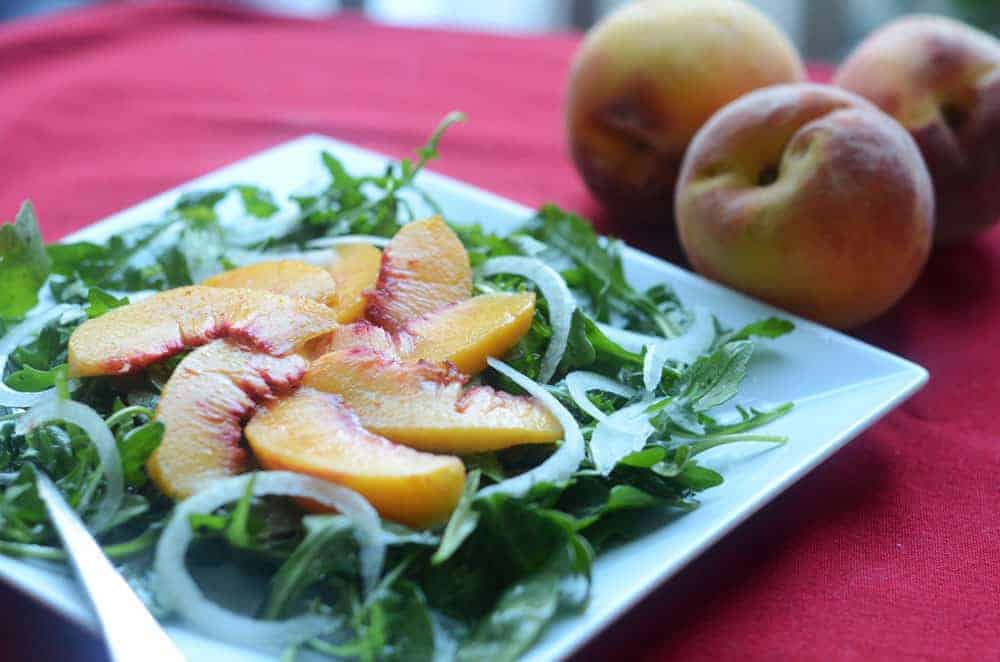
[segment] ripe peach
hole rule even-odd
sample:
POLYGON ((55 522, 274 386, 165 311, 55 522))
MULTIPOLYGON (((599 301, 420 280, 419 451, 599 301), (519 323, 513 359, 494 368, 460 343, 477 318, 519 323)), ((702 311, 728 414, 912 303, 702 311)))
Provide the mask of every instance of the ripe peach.
POLYGON ((412 526, 430 526, 446 520, 462 494, 465 477, 464 465, 459 458, 425 453, 395 444, 364 429, 339 396, 303 387, 291 396, 266 407, 246 424, 245 434, 256 459, 267 469, 284 469, 310 475, 346 486, 359 492, 386 518, 412 526))
POLYGON ((940 243, 962 241, 1000 221, 1000 39, 949 18, 930 16, 913 16, 900 19, 870 35, 839 68, 834 83, 865 97, 898 120, 914 136, 933 178, 937 207, 935 240, 940 243))
POLYGON ((566 107, 566 128, 573 158, 585 182, 607 211, 627 222, 650 221, 669 222, 675 181, 684 152, 696 131, 716 110, 750 90, 773 84, 805 80, 804 67, 791 42, 764 15, 742 2, 731 0, 658 0, 630 3, 591 29, 574 58, 570 74, 566 107))
POLYGON ((450 364, 434 364, 424 361, 399 361, 365 348, 355 348, 329 353, 313 362, 303 379, 303 386, 338 395, 357 416, 364 428, 391 440, 420 450, 466 454, 502 449, 516 445, 552 443, 562 438, 562 427, 546 408, 533 398, 499 392, 485 385, 465 389, 468 377, 459 373, 450 364))
POLYGON ((279 358, 247 350, 225 340, 217 340, 195 350, 181 361, 164 387, 155 417, 164 424, 164 435, 160 445, 147 462, 147 472, 163 493, 179 500, 198 491, 214 480, 240 473, 246 469, 247 459, 241 444, 241 422, 257 405, 289 391, 297 385, 306 369, 306 360, 297 355, 279 358))
POLYGON ((122 374, 136 371, 187 348, 202 345, 216 338, 233 338, 262 352, 281 356, 300 349, 309 341, 338 327, 334 311, 321 303, 255 290, 190 286, 161 292, 140 301, 110 311, 83 324, 74 331, 68 342, 68 364, 71 377, 122 374))
POLYGON ((348 244, 339 247, 335 252, 333 260, 325 267, 336 283, 337 297, 336 309, 338 321, 345 324, 353 322, 363 317, 366 301, 363 293, 376 285, 382 261, 382 252, 370 244, 348 244))
POLYGON ((399 350, 396 339, 384 329, 365 320, 361 320, 353 323, 341 325, 333 331, 310 343, 308 353, 313 360, 331 352, 356 348, 362 348, 369 349, 387 356, 398 358, 399 350))
POLYGON ((408 359, 422 359, 432 362, 448 361, 466 374, 476 374, 485 369, 488 357, 500 357, 518 342, 530 328, 535 313, 535 295, 530 293, 492 293, 474 297, 409 322, 398 336, 398 344, 402 357, 408 359))
POLYGON ((336 305, 337 297, 337 288, 333 277, 323 268, 304 262, 293 260, 277 260, 252 264, 216 274, 199 283, 206 287, 241 288, 264 291, 294 297, 305 298, 332 306, 336 305))
POLYGON ((383 253, 381 268, 375 289, 369 292, 366 313, 368 320, 395 333, 407 322, 450 304, 470 298, 472 284, 471 268, 467 252, 457 236, 439 216, 406 224, 392 239, 383 253))
POLYGON ((810 318, 837 327, 851 327, 870 320, 888 309, 913 283, 928 257, 933 229, 933 191, 928 171, 912 138, 898 123, 858 96, 834 87, 798 83, 754 91, 722 109, 698 132, 684 160, 676 197, 676 217, 681 243, 692 265, 703 275, 810 318))

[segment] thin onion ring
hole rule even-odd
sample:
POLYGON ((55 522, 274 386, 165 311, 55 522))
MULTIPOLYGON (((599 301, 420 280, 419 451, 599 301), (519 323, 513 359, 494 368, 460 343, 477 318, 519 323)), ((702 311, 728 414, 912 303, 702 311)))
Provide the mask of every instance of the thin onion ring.
POLYGON ((337 510, 353 521, 360 548, 362 574, 366 590, 372 590, 381 573, 386 545, 377 513, 365 499, 352 490, 315 478, 284 471, 273 471, 246 474, 218 481, 177 505, 158 542, 154 564, 157 597, 168 607, 172 608, 193 626, 214 637, 245 646, 268 646, 300 643, 328 631, 333 623, 330 618, 313 615, 300 616, 281 621, 263 621, 238 614, 212 603, 206 598, 185 567, 185 555, 193 537, 189 516, 198 513, 209 513, 226 504, 240 499, 252 480, 254 496, 277 495, 309 498, 337 510))

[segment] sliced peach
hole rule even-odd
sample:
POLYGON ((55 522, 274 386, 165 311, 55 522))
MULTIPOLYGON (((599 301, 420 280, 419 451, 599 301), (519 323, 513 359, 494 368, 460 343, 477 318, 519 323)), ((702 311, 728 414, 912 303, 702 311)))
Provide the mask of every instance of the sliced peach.
POLYGON ((487 357, 501 357, 526 334, 532 323, 535 309, 535 296, 531 293, 496 293, 478 296, 431 313, 408 323, 398 337, 401 354, 405 359, 424 359, 431 362, 449 361, 464 373, 474 374, 486 369, 487 357))
POLYGON ((162 442, 147 463, 147 472, 163 493, 177 499, 186 498, 217 479, 237 474, 246 469, 247 459, 241 444, 241 423, 259 402, 264 402, 293 388, 300 380, 306 368, 306 360, 297 355, 278 358, 246 349, 225 340, 217 340, 195 350, 181 361, 164 387, 155 417, 165 425, 162 442))
POLYGON ((204 344, 214 339, 228 337, 268 354, 280 356, 299 349, 312 338, 325 334, 337 327, 334 310, 313 301, 253 290, 191 286, 162 292, 140 301, 110 311, 83 324, 74 331, 69 340, 68 361, 71 377, 131 373, 187 348, 204 344))
POLYGON ((356 321, 363 316, 366 303, 364 292, 376 286, 382 262, 382 252, 371 244, 348 244, 338 247, 334 254, 334 259, 325 267, 336 283, 337 297, 336 309, 338 321, 345 324, 356 321))
POLYGON ((313 363, 303 379, 304 385, 324 392, 338 394, 358 417, 365 428, 390 440, 422 450, 467 454, 501 449, 520 444, 551 443, 563 438, 560 423, 534 398, 512 395, 483 386, 464 389, 468 378, 448 364, 432 364, 425 361, 400 361, 362 347, 327 353, 313 363))
POLYGON ((204 280, 201 285, 211 287, 236 288, 244 288, 309 299, 331 306, 337 306, 337 284, 331 274, 324 268, 296 260, 278 260, 253 264, 223 272, 204 280))
POLYGON ((455 507, 463 490, 465 475, 464 465, 457 457, 433 455, 395 444, 365 429, 339 396, 303 387, 291 396, 269 406, 254 417, 245 428, 245 435, 256 458, 267 469, 283 469, 310 475, 346 486, 359 492, 386 518, 412 526, 427 526, 443 522, 455 507))
POLYGON ((469 298, 471 291, 471 269, 467 252, 454 232, 438 216, 405 225, 390 242, 383 254, 380 272, 375 290, 368 293, 366 315, 368 319, 392 332, 396 332, 407 322, 443 307, 469 298))
POLYGON ((316 358, 330 352, 355 348, 366 348, 394 358, 398 353, 397 342, 386 330, 367 321, 362 320, 351 324, 342 325, 330 333, 310 343, 309 352, 310 357, 316 358))

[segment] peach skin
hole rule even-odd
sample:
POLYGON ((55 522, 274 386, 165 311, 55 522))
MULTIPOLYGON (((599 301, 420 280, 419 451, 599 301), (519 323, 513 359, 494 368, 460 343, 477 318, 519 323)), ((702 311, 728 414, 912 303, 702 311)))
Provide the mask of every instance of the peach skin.
POLYGON ((899 121, 915 139, 926 162, 934 184, 937 207, 935 241, 942 244, 964 241, 1000 221, 1000 39, 949 18, 917 15, 900 19, 871 34, 849 57, 837 72, 834 83, 865 97, 899 121))
POLYGON ((805 78, 804 66, 792 43, 769 19, 748 4, 733 0, 659 0, 628 3, 589 31, 571 65, 565 113, 565 126, 573 159, 587 186, 610 214, 623 223, 657 222, 669 231, 674 186, 684 152, 696 131, 716 110, 750 90, 773 84, 801 81, 805 78))
POLYGON ((798 83, 754 91, 722 109, 698 132, 685 158, 676 194, 676 217, 681 243, 693 267, 703 275, 822 323, 842 328, 857 326, 883 313, 913 285, 929 254, 933 230, 933 191, 929 175, 914 141, 897 122, 860 97, 834 87, 798 83))

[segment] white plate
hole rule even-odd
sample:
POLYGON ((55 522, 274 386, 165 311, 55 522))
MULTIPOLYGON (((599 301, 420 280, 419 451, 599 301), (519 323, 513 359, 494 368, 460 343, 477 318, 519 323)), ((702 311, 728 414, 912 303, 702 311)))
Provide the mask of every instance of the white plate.
MULTIPOLYGON (((638 539, 600 556, 594 565, 592 597, 584 613, 562 619, 547 630, 525 658, 534 661, 558 659, 569 655, 665 580, 923 385, 929 376, 922 367, 809 321, 798 319, 641 252, 629 249, 625 257, 626 276, 641 289, 663 281, 670 283, 686 302, 705 305, 731 328, 777 312, 795 320, 797 330, 773 343, 762 343, 740 395, 742 401, 778 403, 794 399, 796 406, 790 414, 768 426, 767 432, 788 435, 790 443, 777 448, 751 444, 718 448, 703 455, 706 464, 724 473, 725 484, 700 494, 701 507, 638 539)), ((283 195, 302 189, 304 184, 325 179, 318 153, 326 149, 341 159, 351 172, 375 172, 385 167, 387 158, 325 137, 310 135, 284 144, 196 180, 111 217, 66 239, 99 241, 133 225, 153 220, 172 205, 179 191, 241 183, 257 184, 283 195)), ((532 210, 457 181, 429 172, 420 175, 420 184, 441 204, 448 219, 482 223, 487 229, 503 232, 531 214, 532 210)), ((50 565, 31 563, 0 556, 0 578, 68 617, 96 631, 94 615, 68 575, 50 565)), ((191 660, 266 660, 260 653, 211 641, 181 626, 167 628, 191 660)))

